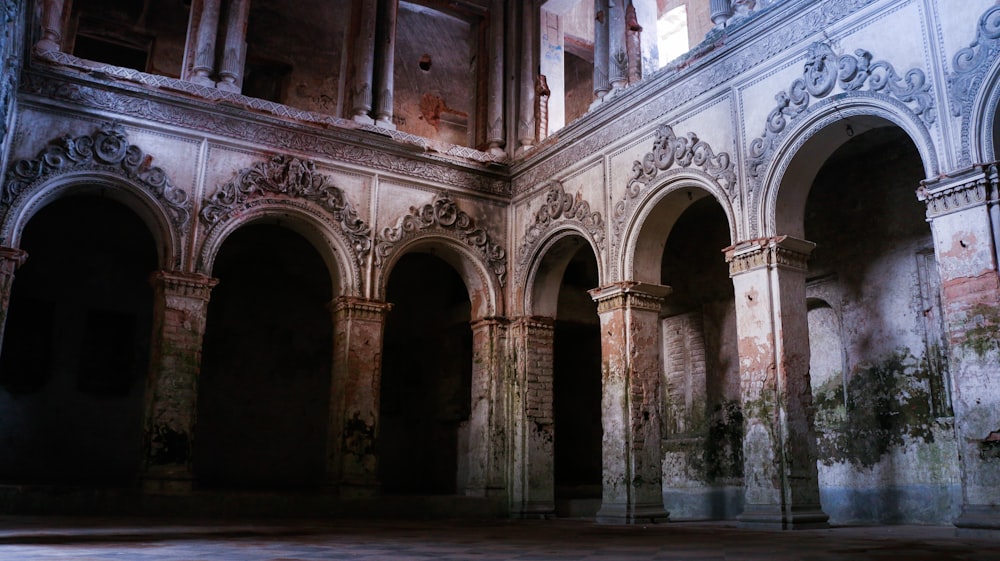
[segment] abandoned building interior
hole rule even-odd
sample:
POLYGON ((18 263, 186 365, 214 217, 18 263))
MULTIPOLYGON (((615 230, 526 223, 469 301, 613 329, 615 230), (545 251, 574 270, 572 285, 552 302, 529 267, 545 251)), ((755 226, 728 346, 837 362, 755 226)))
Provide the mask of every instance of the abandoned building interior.
POLYGON ((431 508, 465 516, 528 518, 571 517, 626 524, 679 520, 732 520, 749 528, 811 528, 850 524, 933 524, 1000 538, 1000 207, 996 151, 1000 126, 1000 4, 984 0, 0 0, 0 57, 0 510, 6 514, 140 513, 371 515, 431 508))

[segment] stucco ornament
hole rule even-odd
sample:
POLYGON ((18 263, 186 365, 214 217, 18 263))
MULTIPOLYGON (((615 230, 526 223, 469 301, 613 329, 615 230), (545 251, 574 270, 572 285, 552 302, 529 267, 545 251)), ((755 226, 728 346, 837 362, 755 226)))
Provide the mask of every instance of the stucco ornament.
MULTIPOLYGON (((990 68, 1000 52, 1000 6, 992 6, 979 18, 976 37, 969 46, 957 51, 952 59, 953 73, 948 77, 949 97, 952 116, 962 117, 961 132, 961 155, 959 163, 965 165, 971 164, 971 141, 970 134, 973 104, 990 68)), ((987 138, 983 140, 992 149, 992 138, 987 138)))
POLYGON ((162 168, 149 165, 152 159, 137 146, 130 144, 124 128, 117 124, 107 123, 91 134, 75 137, 65 136, 52 140, 35 158, 16 161, 8 171, 8 180, 0 193, 0 208, 10 207, 19 195, 28 188, 58 174, 81 170, 109 171, 122 176, 140 185, 161 202, 174 225, 179 228, 185 225, 190 217, 188 193, 173 186, 162 168))
POLYGON ((533 244, 551 227, 558 221, 569 221, 577 223, 592 236, 595 243, 602 249, 605 245, 605 230, 603 218, 600 212, 592 212, 589 202, 582 198, 582 194, 578 192, 575 197, 567 194, 561 182, 557 181, 550 181, 544 204, 539 209, 535 214, 534 221, 527 229, 522 247, 527 248, 533 244))
POLYGON ((273 195, 279 195, 307 200, 317 204, 327 211, 340 226, 345 235, 349 238, 359 260, 371 250, 370 226, 362 220, 341 189, 332 184, 330 178, 318 172, 314 162, 286 155, 276 155, 269 160, 240 171, 235 178, 220 189, 206 201, 201 212, 201 220, 210 225, 216 224, 234 210, 245 204, 248 200, 273 195))
POLYGON ((934 124, 936 117, 934 102, 925 73, 916 67, 900 76, 892 65, 885 61, 872 62, 873 54, 863 49, 856 49, 853 54, 837 55, 828 44, 816 42, 810 45, 802 77, 793 81, 789 89, 779 92, 775 97, 777 104, 768 116, 763 135, 753 140, 750 145, 748 167, 751 191, 760 184, 765 169, 789 124, 808 109, 813 98, 819 99, 830 95, 838 85, 845 92, 865 91, 892 96, 905 104, 928 125, 934 124))
POLYGON ((502 287, 505 283, 507 267, 506 250, 493 241, 485 229, 477 226, 474 219, 468 214, 460 209, 448 193, 439 193, 431 203, 418 207, 410 207, 410 214, 403 216, 397 221, 396 226, 384 228, 378 238, 375 248, 375 265, 382 265, 393 252, 400 242, 414 238, 422 232, 431 232, 436 231, 449 234, 477 250, 485 260, 491 271, 497 278, 502 287))

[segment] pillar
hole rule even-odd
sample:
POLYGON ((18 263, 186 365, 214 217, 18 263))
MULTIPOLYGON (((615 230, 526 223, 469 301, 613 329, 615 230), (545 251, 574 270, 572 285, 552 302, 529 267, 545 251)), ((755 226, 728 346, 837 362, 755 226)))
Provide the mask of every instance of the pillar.
POLYGON ((372 109, 373 97, 373 79, 375 47, 376 0, 356 0, 355 5, 359 10, 355 19, 358 25, 353 43, 353 72, 350 92, 352 97, 351 117, 357 122, 363 124, 374 124, 374 120, 369 115, 372 109))
POLYGON ((710 16, 711 20, 715 25, 716 29, 720 29, 724 27, 733 14, 733 9, 731 4, 731 0, 710 0, 710 16))
POLYGON ((744 435, 743 439, 745 496, 744 511, 738 518, 742 526, 779 529, 826 528, 828 516, 821 510, 809 371, 809 346, 805 283, 807 258, 815 244, 785 236, 742 242, 725 250, 735 291, 744 435))
POLYGON ((608 0, 595 0, 595 24, 593 93, 595 97, 594 105, 599 103, 610 90, 609 71, 609 40, 608 17, 608 0))
POLYGON ((200 0, 192 4, 192 18, 197 17, 197 25, 194 31, 193 54, 190 81, 204 86, 215 87, 216 83, 213 77, 216 71, 215 65, 216 57, 216 45, 221 9, 221 0, 200 0))
POLYGON ((0 247, 0 353, 2 353, 2 346, 4 339, 4 332, 8 311, 15 270, 23 264, 27 257, 27 253, 21 249, 5 247, 0 247))
POLYGON ((505 369, 503 361, 507 327, 506 321, 501 318, 484 318, 472 322, 473 356, 471 379, 471 406, 468 429, 469 452, 468 463, 468 477, 465 487, 466 495, 493 498, 498 500, 505 499, 505 471, 507 466, 506 441, 506 424, 504 390, 505 369))
POLYGON ((334 353, 327 452, 327 487, 338 491, 345 498, 374 496, 379 492, 376 445, 378 430, 383 340, 386 317, 392 304, 347 296, 336 299, 332 304, 334 328, 334 353))
POLYGON ((64 17, 65 0, 44 0, 42 10, 41 32, 42 36, 35 46, 35 49, 40 52, 57 52, 61 50, 62 32, 62 25, 64 17))
POLYGON ((949 346, 949 370, 952 381, 952 401, 962 471, 963 501, 961 512, 955 524, 963 534, 982 534, 988 537, 1000 537, 1000 366, 1000 275, 998 271, 998 236, 1000 232, 1000 208, 998 204, 998 177, 996 164, 979 166, 924 183, 917 194, 927 205, 927 216, 931 225, 938 268, 942 284, 942 305, 949 346))
POLYGON ((146 388, 144 442, 145 462, 142 487, 148 492, 189 492, 193 483, 192 456, 197 398, 197 386, 210 292, 218 281, 205 275, 172 271, 160 271, 153 274, 151 280, 154 290, 154 303, 153 332, 150 367, 146 388))
POLYGON ((246 37, 249 14, 250 0, 229 0, 226 21, 226 29, 224 46, 219 73, 220 80, 217 85, 218 89, 239 93, 242 89, 246 52, 246 37))
POLYGON ((634 5, 630 0, 626 9, 626 69, 627 83, 638 83, 642 78, 643 70, 642 66, 643 60, 642 53, 641 34, 643 30, 642 26, 639 24, 634 5))
POLYGON ((492 0, 490 12, 490 51, 489 55, 487 119, 488 126, 487 137, 488 148, 489 152, 497 156, 503 156, 506 143, 505 123, 503 117, 504 87, 504 39, 505 35, 504 16, 504 0, 492 0))
POLYGON ((515 374, 512 387, 513 410, 515 416, 511 424, 513 448, 512 452, 514 472, 511 484, 513 510, 512 515, 524 518, 547 517, 555 513, 554 451, 553 382, 554 319, 546 317, 523 317, 512 322, 511 329, 515 374))
POLYGON ((377 42, 376 58, 379 64, 377 80, 378 88, 378 95, 376 100, 375 121, 376 126, 395 130, 396 126, 392 123, 394 99, 394 59, 395 39, 398 5, 398 0, 381 0, 378 11, 377 42))
POLYGON ((664 508, 662 491, 660 322, 659 317, 663 299, 671 290, 667 287, 626 281, 591 290, 591 295, 597 303, 602 333, 602 379, 603 471, 602 504, 597 516, 598 522, 617 523, 642 523, 668 520, 668 514, 664 508))
POLYGON ((536 142, 535 111, 535 80, 536 74, 535 47, 536 43, 535 39, 539 32, 535 16, 536 10, 533 0, 523 2, 521 16, 521 28, 520 75, 519 79, 520 89, 518 111, 518 135, 519 149, 523 151, 530 150, 536 142))
POLYGON ((626 21, 625 0, 608 0, 608 42, 609 46, 608 67, 608 74, 611 90, 622 90, 627 84, 627 70, 628 62, 626 32, 626 21))

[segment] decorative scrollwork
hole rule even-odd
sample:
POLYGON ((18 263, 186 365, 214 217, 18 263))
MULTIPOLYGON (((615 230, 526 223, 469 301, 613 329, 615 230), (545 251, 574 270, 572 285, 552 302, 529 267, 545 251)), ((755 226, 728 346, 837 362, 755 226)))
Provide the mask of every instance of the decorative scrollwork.
POLYGON ((274 194, 303 199, 316 203, 329 212, 350 240, 359 262, 371 249, 371 227, 361 219, 341 189, 332 184, 328 177, 316 171, 315 162, 285 155, 276 155, 269 160, 240 171, 237 177, 218 190, 213 196, 206 200, 200 215, 202 220, 209 225, 214 225, 235 209, 243 205, 250 199, 274 194))
POLYGON ((993 6, 982 15, 978 23, 976 38, 969 46, 959 50, 953 57, 953 63, 954 74, 949 77, 948 81, 951 92, 951 108, 953 116, 958 117, 962 115, 967 95, 973 90, 974 83, 981 79, 988 66, 988 61, 995 57, 1000 45, 1000 6, 993 6))
POLYGON ((927 124, 933 124, 936 119, 933 97, 924 72, 916 67, 909 70, 901 77, 891 64, 885 61, 872 62, 873 54, 860 48, 850 55, 837 56, 828 44, 816 42, 810 45, 802 77, 794 80, 788 90, 779 92, 775 97, 777 104, 768 116, 763 135, 753 140, 750 145, 748 164, 751 190, 759 184, 765 167, 789 123, 807 110, 812 98, 823 98, 830 94, 838 84, 846 92, 859 91, 865 88, 870 92, 887 94, 910 106, 911 110, 927 124))
POLYGON ((563 220, 575 222, 590 234, 595 243, 603 250, 605 246, 605 226, 603 218, 600 212, 592 212, 590 205, 578 191, 575 197, 566 193, 561 182, 553 180, 548 183, 549 187, 546 194, 545 203, 535 214, 534 222, 527 229, 520 250, 520 258, 519 265, 523 268, 530 256, 530 249, 543 235, 550 228, 558 221, 563 220))
POLYGON ((450 233, 478 251, 486 261, 490 269, 503 287, 505 282, 507 266, 506 251, 491 239, 485 229, 476 226, 474 219, 459 208, 447 193, 439 193, 432 202, 421 207, 410 207, 410 214, 401 217, 395 226, 384 228, 376 241, 375 252, 375 263, 380 266, 401 241, 413 237, 421 231, 442 231, 450 233))
POLYGON ((117 124, 107 123, 91 134, 73 138, 66 136, 51 141, 33 160, 17 160, 8 171, 8 180, 0 194, 0 208, 9 207, 25 189, 55 174, 88 169, 108 171, 119 174, 141 185, 162 202, 176 228, 182 228, 190 218, 188 193, 171 185, 166 173, 162 168, 150 165, 152 159, 138 147, 129 143, 124 128, 117 124))

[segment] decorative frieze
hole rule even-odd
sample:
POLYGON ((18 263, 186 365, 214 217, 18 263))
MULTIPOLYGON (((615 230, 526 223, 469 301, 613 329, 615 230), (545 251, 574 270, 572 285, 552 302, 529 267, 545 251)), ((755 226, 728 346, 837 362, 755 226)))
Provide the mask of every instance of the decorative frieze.
POLYGON ((546 194, 545 202, 539 210, 535 213, 533 221, 526 230, 520 250, 519 269, 523 269, 531 255, 531 249, 541 238, 559 222, 570 222, 577 225, 589 234, 598 247, 604 250, 606 243, 605 225, 601 213, 592 211, 589 203, 582 198, 582 194, 578 192, 575 197, 567 194, 561 182, 554 180, 547 183, 549 188, 546 194))
POLYGON ((884 61, 872 62, 873 54, 863 49, 854 50, 854 55, 847 54, 838 56, 828 44, 819 42, 810 45, 801 78, 794 80, 788 90, 779 92, 775 97, 778 103, 768 116, 763 135, 750 142, 748 169, 751 191, 760 185, 765 169, 789 124, 806 111, 813 99, 825 98, 838 86, 846 92, 866 90, 891 96, 904 103, 929 126, 936 121, 934 101, 925 73, 917 68, 912 68, 901 76, 890 63, 884 61))
POLYGON ((506 250, 493 240, 485 229, 477 226, 474 219, 465 212, 461 210, 449 194, 444 192, 437 195, 432 202, 421 207, 410 207, 410 214, 403 216, 397 221, 396 226, 384 228, 379 235, 375 245, 375 265, 382 265, 402 241, 411 239, 424 232, 441 232, 457 238, 477 250, 486 262, 490 270, 498 279, 502 287, 505 283, 507 267, 506 250))
POLYGON ((932 218, 958 211, 971 207, 985 204, 992 197, 997 197, 998 177, 997 163, 974 167, 955 178, 938 179, 933 181, 923 181, 917 191, 917 198, 927 204, 927 217, 932 218))
POLYGON ((183 190, 172 186, 163 168, 148 165, 151 160, 138 146, 130 144, 124 128, 118 124, 106 123, 90 135, 74 137, 64 136, 52 140, 34 159, 17 160, 8 170, 6 183, 0 193, 0 209, 8 208, 22 192, 58 174, 82 170, 97 170, 115 173, 141 186, 158 200, 169 215, 171 222, 179 230, 188 222, 190 215, 188 194, 183 190))
POLYGON ((764 267, 774 268, 779 267, 806 271, 808 258, 815 245, 813 242, 798 239, 784 235, 771 238, 761 238, 735 244, 725 250, 726 259, 730 268, 730 277, 764 267))
POLYGON ((272 195, 280 195, 314 202, 329 212, 346 236, 350 239, 359 261, 371 250, 371 227, 361 219, 341 189, 332 184, 330 178, 318 172, 314 162, 286 155, 276 155, 269 160, 240 171, 236 178, 221 188, 211 197, 206 200, 201 212, 202 221, 210 225, 214 225, 251 199, 272 195))

